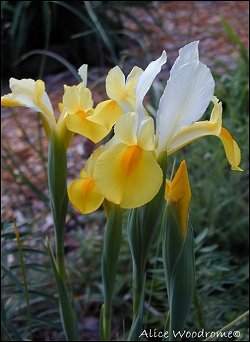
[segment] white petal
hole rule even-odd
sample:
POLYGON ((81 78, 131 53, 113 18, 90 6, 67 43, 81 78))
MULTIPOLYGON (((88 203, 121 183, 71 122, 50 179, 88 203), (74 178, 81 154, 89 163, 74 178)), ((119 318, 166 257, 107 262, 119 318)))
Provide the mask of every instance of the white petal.
POLYGON ((88 70, 88 66, 87 64, 83 64, 78 70, 78 73, 82 80, 83 85, 86 87, 87 85, 87 78, 88 70))
POLYGON ((156 60, 151 62, 144 71, 139 78, 136 88, 136 110, 138 114, 139 118, 139 122, 143 119, 144 115, 143 105, 142 103, 144 98, 146 94, 150 88, 155 78, 160 71, 163 64, 165 64, 167 59, 167 56, 165 51, 163 51, 161 56, 156 60))
POLYGON ((193 61, 198 61, 199 59, 199 54, 198 47, 199 41, 195 41, 186 45, 179 50, 179 55, 170 71, 170 77, 174 76, 175 72, 183 65, 193 61))
POLYGON ((159 139, 158 152, 166 150, 168 143, 178 132, 183 126, 189 125, 197 121, 204 113, 214 93, 214 81, 211 72, 208 67, 198 61, 193 61, 176 69, 174 76, 169 79, 167 85, 161 98, 156 120, 156 131, 159 139))

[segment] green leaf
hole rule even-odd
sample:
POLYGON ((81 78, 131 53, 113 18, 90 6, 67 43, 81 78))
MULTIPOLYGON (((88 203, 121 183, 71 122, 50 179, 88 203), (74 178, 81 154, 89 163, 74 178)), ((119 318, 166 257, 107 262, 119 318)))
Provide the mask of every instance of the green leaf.
POLYGON ((14 64, 14 66, 18 65, 20 63, 31 56, 35 55, 39 55, 48 56, 56 60, 62 64, 70 71, 77 81, 81 81, 80 77, 77 72, 77 71, 73 65, 64 58, 57 54, 51 51, 44 49, 34 49, 36 50, 32 50, 27 53, 22 55, 18 61, 14 64))
POLYGON ((162 224, 163 241, 162 250, 165 275, 165 279, 167 287, 170 312, 170 341, 178 340, 180 338, 175 335, 178 331, 182 332, 184 328, 186 319, 189 312, 193 297, 195 288, 195 276, 194 253, 194 239, 191 225, 188 226, 186 236, 183 238, 174 208, 170 205, 165 209, 162 224))
POLYGON ((72 302, 67 290, 65 282, 60 273, 58 265, 54 257, 48 238, 46 242, 47 245, 54 274, 57 286, 59 297, 59 304, 61 319, 65 335, 68 341, 80 341, 78 333, 77 322, 75 312, 73 308, 72 302))

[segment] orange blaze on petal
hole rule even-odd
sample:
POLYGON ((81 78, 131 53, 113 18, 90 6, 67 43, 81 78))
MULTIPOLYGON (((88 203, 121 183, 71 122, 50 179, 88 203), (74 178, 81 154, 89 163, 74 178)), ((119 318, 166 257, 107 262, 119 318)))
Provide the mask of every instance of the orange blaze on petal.
POLYGON ((88 115, 85 111, 81 110, 79 111, 75 114, 81 118, 81 119, 85 119, 88 115))
POLYGON ((221 130, 221 134, 220 132, 221 136, 222 136, 230 141, 232 141, 233 140, 231 135, 226 129, 222 127, 221 130))
POLYGON ((84 182, 83 187, 83 193, 88 194, 93 188, 95 184, 94 180, 92 177, 90 178, 84 182))
POLYGON ((136 169, 139 162, 141 156, 142 150, 138 145, 135 145, 128 147, 124 152, 122 156, 122 167, 126 176, 130 174, 136 169))

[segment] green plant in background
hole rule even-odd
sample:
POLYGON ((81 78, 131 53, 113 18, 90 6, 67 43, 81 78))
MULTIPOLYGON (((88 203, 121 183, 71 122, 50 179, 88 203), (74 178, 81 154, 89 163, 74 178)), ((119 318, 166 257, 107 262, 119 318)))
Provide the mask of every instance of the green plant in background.
POLYGON ((128 11, 128 6, 141 6, 151 9, 151 3, 146 1, 97 1, 93 2, 89 1, 70 2, 62 1, 45 1, 41 2, 27 1, 2 1, 1 6, 3 31, 2 52, 5 74, 6 77, 14 70, 17 75, 24 75, 23 70, 32 75, 41 77, 46 65, 46 70, 55 71, 62 70, 62 64, 70 70, 74 69, 73 65, 81 64, 83 56, 86 63, 93 65, 98 65, 117 64, 120 52, 126 49, 126 42, 135 39, 128 36, 124 39, 125 34, 122 23, 122 16, 126 16, 139 23, 138 18, 128 11), (32 60, 35 64, 40 63, 39 74, 37 68, 33 68, 32 60), (39 30, 31 30, 34 25, 40 28, 39 30), (50 63, 47 63, 47 57, 50 57, 50 63))
MULTIPOLYGON (((82 183, 86 185, 85 190, 85 197, 83 193, 80 197, 78 192, 77 195, 77 199, 75 202, 71 193, 72 201, 77 208, 84 212, 85 211, 80 209, 84 206, 84 200, 92 203, 91 195, 93 195, 93 191, 91 194, 91 190, 93 190, 93 180, 97 182, 98 187, 101 188, 100 183, 101 182, 98 178, 97 174, 98 174, 98 162, 101 169, 104 162, 105 156, 108 156, 109 148, 111 149, 116 146, 115 143, 115 139, 113 139, 113 144, 107 145, 106 149, 98 157, 96 162, 94 162, 97 166, 94 165, 93 172, 89 173, 87 172, 87 178, 85 173, 81 173, 81 178, 79 179, 82 183), (92 183, 88 181, 92 179, 92 183), (99 157, 99 162, 97 161, 99 157)), ((239 158, 239 154, 237 146, 229 134, 225 129, 221 129, 221 123, 220 119, 221 111, 220 104, 215 99, 214 104, 215 108, 213 118, 216 118, 215 122, 212 119, 211 122, 204 122, 202 128, 210 127, 209 125, 213 126, 217 119, 217 125, 219 125, 219 129, 217 126, 216 129, 218 131, 216 135, 221 135, 220 137, 226 149, 227 155, 230 162, 233 168, 238 168, 239 158)), ((117 256, 119 252, 119 242, 116 249, 116 252, 111 255, 110 258, 113 258, 113 262, 109 264, 103 262, 103 269, 107 268, 104 272, 106 272, 106 277, 104 274, 104 289, 106 285, 106 293, 104 297, 109 297, 109 300, 105 303, 108 303, 108 310, 106 310, 107 313, 105 314, 105 305, 102 313, 101 322, 103 322, 102 326, 103 328, 103 339, 108 339, 111 330, 110 327, 111 323, 110 314, 110 308, 111 306, 110 297, 112 301, 112 294, 114 279, 114 274, 109 274, 109 277, 107 277, 107 273, 109 273, 109 268, 116 263, 118 258, 117 256), (109 289, 107 292, 107 287, 109 289), (107 284, 110 283, 110 285, 107 284)), ((138 332, 139 327, 141 327, 142 323, 142 315, 143 305, 144 289, 145 285, 141 286, 140 295, 142 296, 138 296, 135 290, 134 301, 138 303, 133 307, 137 308, 134 311, 134 320, 133 320, 131 332, 128 338, 131 338, 131 336, 135 336, 134 333, 136 331, 138 332)), ((139 250, 138 245, 143 246, 143 252, 145 251, 146 261, 148 257, 146 252, 147 248, 143 245, 140 244, 143 243, 143 235, 138 235, 137 239, 133 240, 131 237, 130 242, 130 246, 133 258, 134 263, 134 271, 136 266, 135 265, 139 265, 140 269, 140 263, 138 258, 133 251, 139 250)), ((129 221, 131 226, 130 231, 132 235, 130 236, 132 237, 136 230, 136 228, 139 233, 142 228, 142 224, 143 220, 143 215, 146 215, 146 211, 144 207, 140 213, 133 217, 129 221), (135 226, 139 225, 139 229, 135 226)), ((135 167, 137 163, 136 158, 135 151, 131 149, 130 154, 124 153, 123 157, 126 159, 128 170, 127 168, 127 172, 131 171, 131 168, 135 167)), ((122 130, 126 127, 124 119, 120 119, 120 125, 115 126, 115 133, 121 140, 123 144, 127 144, 128 140, 122 130), (124 126, 121 124, 123 122, 124 126)), ((112 250, 109 243, 115 243, 115 239, 113 242, 111 237, 107 237, 106 241, 104 241, 106 249, 103 253, 103 260, 107 260, 107 256, 112 250)), ((105 112, 103 106, 99 106, 98 110, 94 111, 93 118, 92 117, 94 123, 100 123, 102 116, 103 111, 105 112)), ((110 95, 107 90, 108 95, 111 99, 111 101, 118 103, 118 106, 126 113, 127 108, 125 106, 127 105, 129 107, 131 103, 120 104, 121 98, 119 102, 114 94, 110 95), (125 107, 125 111, 123 108, 125 107)), ((127 207, 126 200, 128 201, 123 192, 124 188, 123 186, 120 190, 118 187, 119 192, 121 189, 121 197, 118 196, 121 205, 127 207)), ((136 132, 137 135, 138 133, 137 142, 140 140, 138 145, 142 143, 144 137, 143 134, 143 130, 138 129, 136 132)), ((146 205, 147 208, 149 208, 149 214, 145 217, 150 217, 152 207, 155 211, 155 206, 152 206, 152 202, 146 205)), ((141 279, 139 279, 138 283, 143 284, 145 281, 143 274, 146 272, 142 267, 143 272, 142 273, 141 279)), ((112 228, 115 229, 115 226, 112 227, 112 224, 109 223, 106 228, 106 232, 108 235, 109 226, 112 232, 112 228)), ((133 123, 133 115, 127 117, 127 119, 129 124, 133 123)), ((113 124, 109 121, 106 125, 106 129, 109 130, 113 124)), ((78 113, 79 111, 70 110, 68 114, 74 115, 78 113)), ((111 195, 107 194, 107 190, 100 191, 104 193, 105 197, 114 196, 114 194, 111 195)), ((149 130, 146 132, 150 132, 150 128, 151 124, 145 124, 145 128, 149 130)), ((71 95, 75 102, 77 97, 73 98, 75 97, 73 90, 71 95)), ((175 213, 171 221, 176 223, 175 213)), ((181 52, 180 55, 179 60, 184 57, 185 59, 185 54, 181 55, 181 52)), ((183 133, 189 134, 191 130, 187 130, 183 133)), ((184 324, 185 318, 182 318, 182 322, 178 322, 184 324)), ((170 298, 176 295, 169 293, 170 298)), ((112 122, 116 121, 117 116, 114 117, 112 122)), ((165 245, 170 242, 165 239, 165 245)), ((168 271, 168 265, 165 266, 166 271, 168 271)), ((169 274, 167 277, 167 284, 169 281, 169 274)), ((112 208, 108 217, 111 217, 112 208)), ((131 201, 135 200, 131 196, 131 201)), ((128 145, 133 147, 130 142, 128 145)), ((116 269, 112 267, 113 272, 116 269)), ((134 282, 136 285, 136 276, 134 282)), ((170 321, 173 322, 173 316, 170 321)), ((193 55, 191 52, 191 60, 193 55)), ((145 92, 148 90, 146 86, 145 92)), ((61 183, 65 184, 65 180, 61 183)), ((173 298, 170 302, 174 302, 173 298)), ((186 309, 188 312, 188 304, 186 309)), ((138 97, 136 93, 136 100, 138 97)), ((110 218, 111 223, 113 220, 110 218)), ((132 107, 135 105, 132 103, 132 107)), ((86 114, 86 109, 84 109, 84 110, 86 114)), ((180 147, 184 146, 180 144, 180 147)), ((130 127, 133 128, 132 124, 130 127)), ((120 156, 117 160, 119 161, 120 156)), ((119 83, 119 79, 118 81, 117 85, 119 83)), ((137 105, 139 103, 134 103, 137 105)), ((189 251, 193 250, 191 248, 189 251)), ((186 315, 184 313, 183 317, 186 315)), ((135 108, 138 110, 138 107, 135 108)), ((149 67, 148 73, 150 69, 149 67)), ((124 98, 122 95, 122 99, 124 98)), ((143 96, 141 100, 143 100, 143 96)), ((145 264, 145 260, 143 263, 145 264)), ((96 208, 92 209, 95 210, 96 208)), ((190 306, 190 299, 189 304, 190 306)), ((91 162, 88 163, 91 164, 91 162)), ((52 175, 53 176, 53 170, 52 175)), ((165 176, 165 170, 164 173, 165 176)), ((141 258, 141 256, 138 257, 141 258)), ((96 108, 97 109, 98 105, 96 108)), ((140 112, 140 107, 139 110, 140 112)), ((52 160, 53 162, 53 157, 52 160)), ((72 186, 71 189, 72 191, 72 186)), ((69 193, 70 195, 70 190, 69 193)), ((114 200, 117 201, 119 200, 114 200)), ((164 263, 164 258, 163 261, 164 263)), ((191 294, 192 290, 190 293, 191 294)))

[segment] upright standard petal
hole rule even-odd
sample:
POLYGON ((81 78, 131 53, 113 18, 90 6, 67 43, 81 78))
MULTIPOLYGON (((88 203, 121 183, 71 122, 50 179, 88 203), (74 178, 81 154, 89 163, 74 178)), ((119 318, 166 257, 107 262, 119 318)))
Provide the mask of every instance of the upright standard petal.
POLYGON ((109 98, 119 103, 120 102, 125 98, 127 94, 126 95, 125 77, 122 71, 119 67, 120 66, 115 66, 117 67, 112 68, 109 72, 106 79, 106 91, 109 98))
POLYGON ((199 54, 198 47, 199 41, 195 41, 186 45, 179 50, 179 55, 175 62, 170 71, 170 77, 174 76, 175 72, 183 65, 193 61, 198 61, 199 59, 199 54))
POLYGON ((114 132, 116 137, 118 138, 120 142, 129 146, 132 146, 137 144, 137 136, 136 131, 137 129, 138 117, 136 113, 132 112, 133 113, 129 113, 125 114, 119 118, 114 128, 114 132))
POLYGON ((143 120, 144 116, 143 104, 143 100, 145 96, 149 90, 155 78, 161 70, 161 67, 165 64, 167 60, 167 56, 165 51, 163 51, 161 56, 156 60, 151 62, 144 71, 139 78, 136 88, 136 112, 138 113, 139 121, 139 122, 143 120))
POLYGON ((167 180, 166 183, 165 200, 171 202, 168 204, 172 205, 175 211, 180 225, 181 231, 183 238, 185 238, 187 230, 188 216, 189 208, 191 197, 191 191, 189 181, 187 168, 185 160, 183 160, 180 165, 172 181, 167 180))
POLYGON ((86 137, 96 143, 103 139, 109 132, 106 127, 99 124, 95 122, 91 121, 91 117, 94 113, 92 95, 89 89, 85 87, 81 84, 77 85, 79 86, 65 87, 65 93, 63 97, 63 105, 65 109, 65 120, 67 128, 71 131, 77 133, 86 137))
POLYGON ((85 87, 81 84, 77 86, 65 87, 65 91, 63 97, 63 104, 67 113, 70 114, 74 114, 78 112, 79 111, 84 111, 86 112, 93 107, 93 103, 91 91, 89 89, 85 87))
POLYGON ((173 137, 178 133, 183 126, 189 125, 198 120, 203 114, 212 98, 214 91, 214 81, 211 73, 208 67, 198 61, 192 61, 176 69, 174 76, 169 79, 166 87, 160 101, 159 108, 157 112, 156 123, 156 132, 158 136, 158 152, 167 150, 168 144, 173 137))
POLYGON ((133 68, 128 76, 125 82, 125 77, 118 65, 110 70, 107 76, 106 81, 106 91, 109 98, 113 100, 117 103, 124 113, 128 112, 135 111, 136 107, 135 98, 135 89, 138 79, 142 72, 142 69, 135 67, 133 68))
POLYGON ((127 77, 126 82, 126 86, 127 94, 131 97, 135 99, 135 92, 137 83, 139 78, 143 72, 143 69, 140 68, 136 66, 134 67, 133 67, 131 71, 127 77))
POLYGON ((86 87, 87 87, 87 80, 88 70, 88 66, 87 64, 83 64, 78 70, 78 73, 82 80, 82 84, 86 87))
POLYGON ((121 206, 123 208, 135 208, 143 205, 152 200, 159 190, 162 183, 162 171, 151 151, 144 151, 138 145, 130 146, 122 144, 118 144, 100 155, 96 162, 94 170, 94 179, 98 187, 105 197, 110 201, 121 206))
POLYGON ((137 144, 143 149, 149 151, 155 151, 155 135, 154 122, 152 118, 153 117, 147 117, 143 119, 143 120, 140 124, 140 126, 137 135, 137 144))

